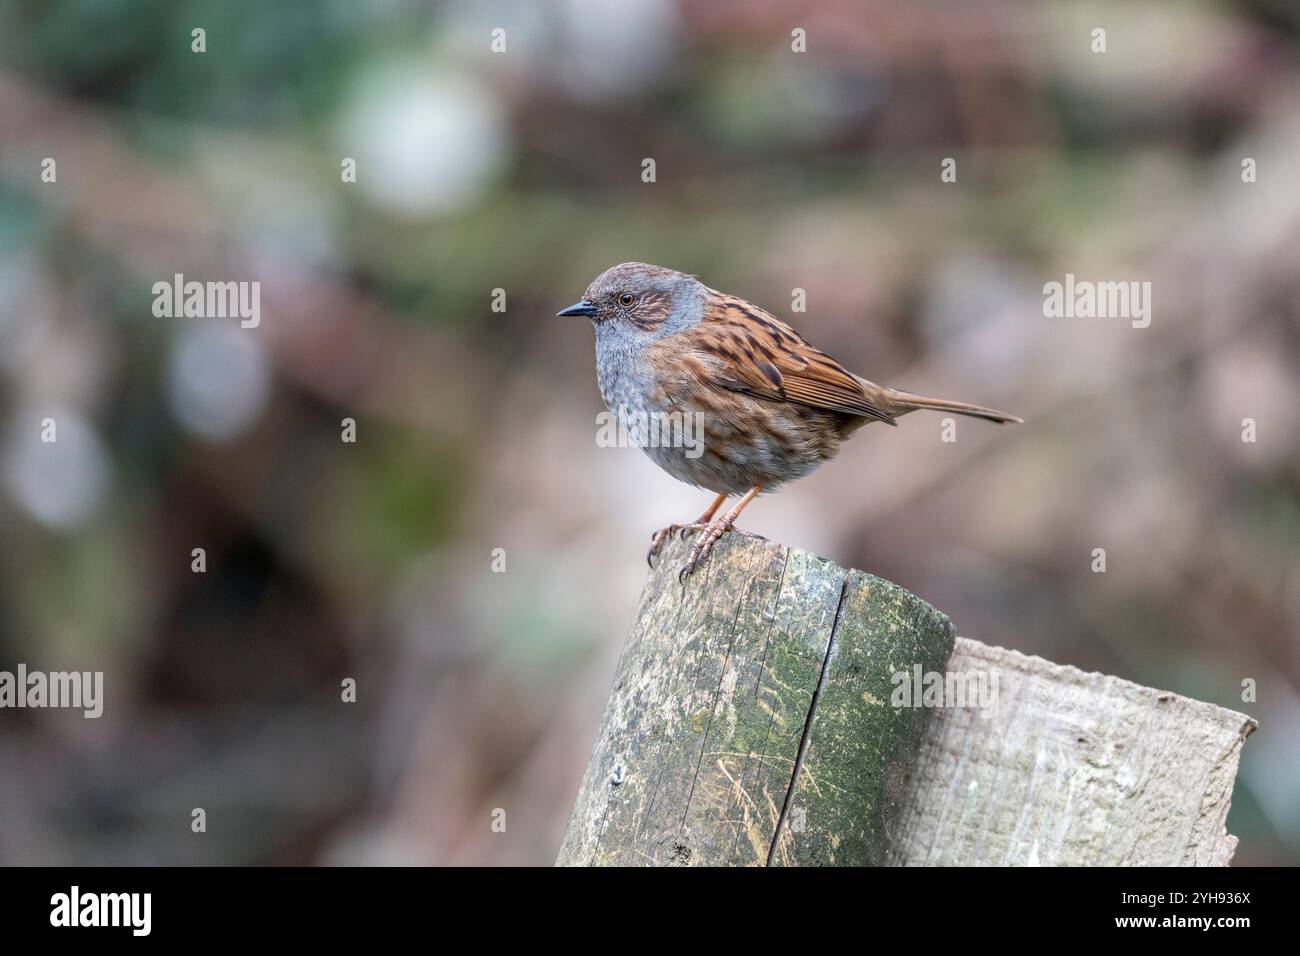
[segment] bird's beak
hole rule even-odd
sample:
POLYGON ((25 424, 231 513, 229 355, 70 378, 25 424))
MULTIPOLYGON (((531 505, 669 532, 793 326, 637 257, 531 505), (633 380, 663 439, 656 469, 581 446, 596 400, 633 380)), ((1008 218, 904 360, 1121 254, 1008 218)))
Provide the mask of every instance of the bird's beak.
POLYGON ((592 316, 598 313, 598 309, 589 301, 584 299, 558 312, 556 316, 592 316))

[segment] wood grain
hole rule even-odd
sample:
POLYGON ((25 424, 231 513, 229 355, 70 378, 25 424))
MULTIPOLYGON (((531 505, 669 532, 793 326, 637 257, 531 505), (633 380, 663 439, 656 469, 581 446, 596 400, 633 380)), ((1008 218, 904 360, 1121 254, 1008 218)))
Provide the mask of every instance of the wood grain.
POLYGON ((675 579, 688 545, 675 539, 666 545, 647 583, 636 622, 625 646, 602 726, 562 845, 560 864, 746 865, 883 862, 888 819, 903 793, 902 781, 918 750, 926 711, 889 708, 890 673, 917 660, 928 669, 941 669, 952 648, 951 623, 915 596, 870 575, 847 571, 824 559, 735 533, 722 539, 708 561, 683 587, 675 579))
POLYGON ((919 753, 890 849, 889 862, 899 865, 1228 865, 1238 842, 1225 827, 1243 741, 1257 726, 1250 717, 1214 705, 960 638, 948 667, 954 673, 987 672, 999 676, 998 708, 989 718, 961 709, 937 710, 919 753))
POLYGON ((915 596, 884 580, 781 545, 735 533, 723 537, 707 562, 683 587, 675 578, 689 544, 672 538, 651 573, 619 664, 602 725, 556 862, 566 865, 1227 865, 1237 844, 1224 828, 1243 740, 1255 726, 1250 718, 1216 706, 952 636, 949 619, 915 596), (904 675, 931 675, 951 693, 909 702, 897 696, 904 675))

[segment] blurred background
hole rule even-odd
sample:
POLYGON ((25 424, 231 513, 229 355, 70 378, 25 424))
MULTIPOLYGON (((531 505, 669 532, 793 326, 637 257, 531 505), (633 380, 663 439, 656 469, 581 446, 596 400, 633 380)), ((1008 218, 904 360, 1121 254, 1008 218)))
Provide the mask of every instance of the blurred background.
POLYGON ((699 513, 711 496, 673 481, 636 450, 596 446, 598 395, 589 322, 552 317, 608 265, 638 259, 681 269, 766 307, 853 369, 881 382, 1006 408, 1028 423, 1001 429, 961 420, 956 443, 941 443, 938 415, 859 432, 833 464, 746 511, 744 528, 894 580, 950 614, 959 634, 1247 711, 1262 727, 1246 744, 1228 829, 1241 838, 1237 864, 1297 863, 1300 852, 1300 12, 1293 2, 852 2, 283 0, 0 0, 0 668, 103 670, 104 717, 57 710, 0 711, 0 863, 552 863, 594 737, 619 648, 636 608, 650 532, 699 513), (1153 282, 1153 324, 1043 317, 1043 285, 1065 277, 1153 282), (152 285, 185 279, 261 282, 261 322, 154 317, 152 285), (42 418, 58 421, 58 442, 39 441, 42 418), (806 289, 807 313, 791 315, 792 289, 806 289), (195 807, 207 811, 207 834, 190 832, 195 807), (1092 573, 1093 548, 1106 548, 1107 573, 1092 573), (357 680, 357 703, 339 700, 346 677, 357 680), (190 570, 194 547, 207 550, 206 573, 190 570), (1257 442, 1242 442, 1242 419, 1256 420, 1257 442))

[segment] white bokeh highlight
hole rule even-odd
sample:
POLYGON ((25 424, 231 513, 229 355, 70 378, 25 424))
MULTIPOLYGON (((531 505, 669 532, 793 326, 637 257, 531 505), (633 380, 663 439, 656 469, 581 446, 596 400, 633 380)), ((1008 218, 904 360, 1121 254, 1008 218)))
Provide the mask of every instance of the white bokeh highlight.
POLYGON ((357 79, 338 120, 335 138, 339 154, 358 159, 357 189, 372 203, 391 214, 405 218, 420 218, 453 214, 480 199, 506 164, 511 146, 503 111, 491 90, 470 76, 441 72, 417 61, 389 62, 365 72, 357 79))
POLYGON ((190 432, 211 441, 227 441, 238 437, 256 422, 265 407, 271 388, 271 368, 262 346, 254 334, 234 324, 201 321, 181 329, 174 341, 169 359, 167 390, 171 409, 179 423, 190 432))
POLYGON ((92 424, 76 409, 65 406, 28 406, 17 410, 8 421, 0 459, 0 469, 7 492, 31 517, 48 528, 67 531, 77 528, 90 517, 101 500, 109 482, 111 465, 105 446, 92 424), (56 441, 42 441, 42 422, 48 418, 54 420, 56 441))

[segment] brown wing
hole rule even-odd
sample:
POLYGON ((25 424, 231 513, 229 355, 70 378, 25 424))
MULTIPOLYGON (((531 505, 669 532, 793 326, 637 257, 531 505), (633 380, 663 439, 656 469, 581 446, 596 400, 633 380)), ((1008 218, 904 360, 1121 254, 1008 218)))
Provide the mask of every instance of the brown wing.
POLYGON ((720 387, 776 401, 787 401, 814 408, 896 424, 894 416, 870 390, 874 387, 804 340, 797 332, 768 313, 743 300, 719 294, 720 302, 697 327, 660 343, 681 353, 682 339, 689 340, 689 351, 697 360, 701 373, 720 387))

